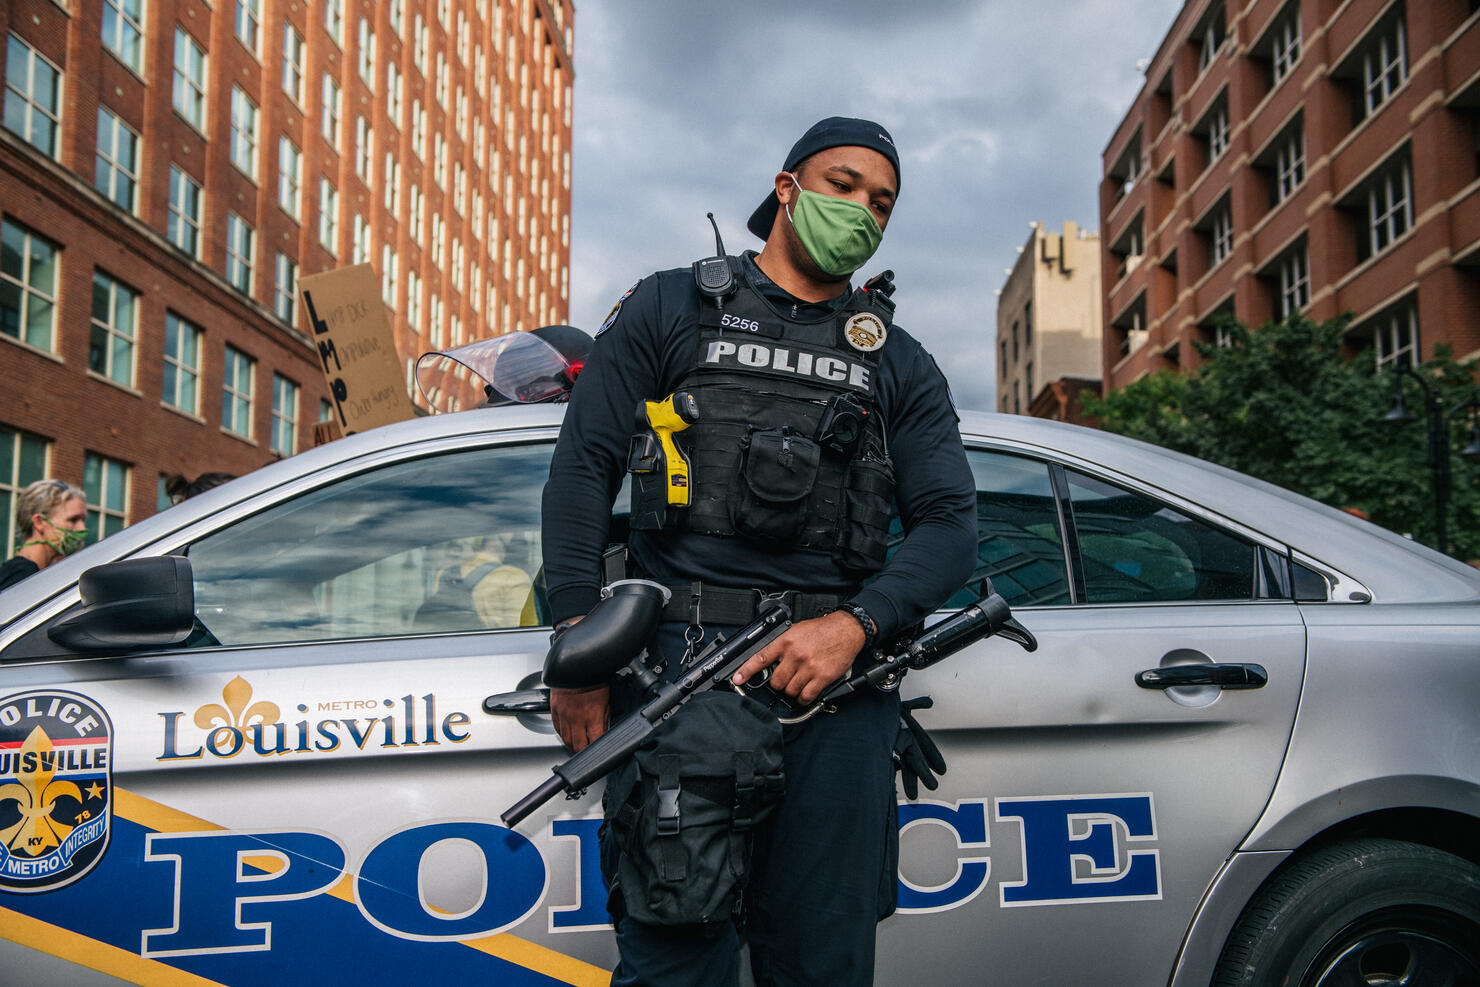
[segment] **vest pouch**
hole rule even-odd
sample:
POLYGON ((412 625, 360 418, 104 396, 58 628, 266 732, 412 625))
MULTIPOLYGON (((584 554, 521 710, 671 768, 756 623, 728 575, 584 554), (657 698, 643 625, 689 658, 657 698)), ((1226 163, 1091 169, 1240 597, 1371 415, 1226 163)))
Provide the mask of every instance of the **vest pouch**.
POLYGON ((748 876, 753 827, 772 812, 784 789, 781 724, 755 701, 725 689, 700 693, 657 727, 641 748, 609 777, 603 800, 606 819, 601 833, 602 868, 610 889, 608 907, 615 919, 627 915, 646 925, 709 925, 729 921, 740 907, 748 876))
POLYGON ((741 484, 731 503, 731 520, 736 534, 774 540, 793 540, 801 534, 807 517, 806 500, 816 481, 822 449, 816 442, 785 426, 781 428, 751 432, 744 442, 741 465, 741 484))
POLYGON ((849 465, 844 491, 845 511, 833 558, 841 567, 860 572, 874 572, 883 567, 888 545, 888 535, 893 513, 894 476, 890 462, 875 460, 858 460, 849 465))

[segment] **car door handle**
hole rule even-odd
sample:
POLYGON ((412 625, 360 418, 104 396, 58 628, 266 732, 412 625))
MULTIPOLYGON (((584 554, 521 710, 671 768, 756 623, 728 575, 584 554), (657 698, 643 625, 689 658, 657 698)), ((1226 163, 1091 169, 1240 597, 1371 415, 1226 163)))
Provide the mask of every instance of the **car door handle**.
POLYGON ((1134 677, 1138 686, 1149 689, 1164 689, 1189 686, 1216 686, 1222 689, 1252 689, 1264 687, 1268 680, 1267 672, 1261 665, 1250 663, 1199 663, 1159 667, 1141 671, 1134 677))

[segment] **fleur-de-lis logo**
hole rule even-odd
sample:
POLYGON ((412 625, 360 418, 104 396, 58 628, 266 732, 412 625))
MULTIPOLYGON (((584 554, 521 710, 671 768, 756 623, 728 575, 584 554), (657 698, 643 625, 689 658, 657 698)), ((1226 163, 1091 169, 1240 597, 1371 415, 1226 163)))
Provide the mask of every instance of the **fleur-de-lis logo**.
POLYGON ((194 722, 199 728, 207 730, 226 728, 233 728, 243 731, 254 722, 263 726, 277 722, 280 718, 279 706, 267 701, 251 702, 253 690, 249 683, 240 676, 236 676, 221 690, 225 705, 210 703, 202 706, 194 713, 194 722))
POLYGON ((54 780, 54 745, 43 729, 37 725, 20 747, 20 763, 32 765, 32 769, 17 771, 18 781, 0 787, 0 803, 14 799, 19 805, 21 820, 14 825, 0 832, 0 840, 8 850, 36 857, 60 845, 74 827, 50 818, 59 798, 71 797, 81 804, 84 799, 77 785, 69 780, 54 780))

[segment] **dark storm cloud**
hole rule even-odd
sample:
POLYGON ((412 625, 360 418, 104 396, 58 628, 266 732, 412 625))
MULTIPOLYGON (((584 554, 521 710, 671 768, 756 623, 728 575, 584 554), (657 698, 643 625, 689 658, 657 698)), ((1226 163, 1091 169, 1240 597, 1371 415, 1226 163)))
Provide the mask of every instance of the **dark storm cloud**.
POLYGON ((1151 56, 1181 3, 1177 0, 1147 0, 1129 5, 1108 0, 948 2, 785 3, 780 0, 714 5, 686 0, 588 0, 577 11, 571 297, 571 319, 593 329, 622 290, 651 270, 682 266, 714 249, 705 212, 714 211, 730 252, 760 246, 743 228, 794 140, 815 120, 833 114, 869 117, 888 126, 901 152, 901 197, 883 246, 865 271, 894 268, 899 284, 900 322, 935 353, 963 408, 993 407, 995 295, 1035 219, 1057 229, 1067 219, 1094 230, 1101 152, 1143 81, 1135 62, 1151 56))

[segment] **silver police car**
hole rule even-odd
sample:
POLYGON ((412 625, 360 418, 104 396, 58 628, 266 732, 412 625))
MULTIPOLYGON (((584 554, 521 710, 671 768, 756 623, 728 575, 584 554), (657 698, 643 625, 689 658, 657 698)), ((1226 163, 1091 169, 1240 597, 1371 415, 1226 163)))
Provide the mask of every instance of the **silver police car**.
MULTIPOLYGON (((374 430, 294 456, 141 522, 0 594, 0 966, 12 983, 400 983, 412 978, 507 984, 604 984, 615 959, 597 853, 598 799, 557 800, 512 830, 498 816, 564 759, 545 716, 489 717, 483 698, 536 684, 547 645, 538 504, 561 412, 543 406, 461 412, 374 430)), ((1034 654, 994 638, 904 681, 905 694, 934 696, 924 719, 950 762, 938 789, 901 802, 898 913, 881 925, 878 982, 1082 985, 1480 983, 1480 573, 1371 524, 1231 471, 1112 435, 1027 418, 968 414, 962 424, 979 499, 979 570, 949 606, 970 603, 988 576, 1040 642, 1034 654)))

